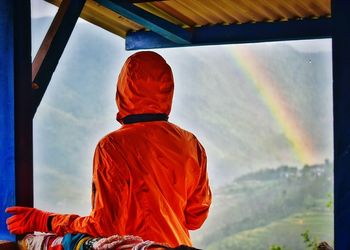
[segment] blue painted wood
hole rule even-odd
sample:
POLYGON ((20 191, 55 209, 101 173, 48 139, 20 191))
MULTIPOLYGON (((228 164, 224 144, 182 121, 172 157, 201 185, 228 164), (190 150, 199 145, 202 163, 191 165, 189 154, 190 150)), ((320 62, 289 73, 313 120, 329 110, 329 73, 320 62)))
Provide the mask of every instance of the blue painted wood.
POLYGON ((126 50, 148 49, 189 46, 212 45, 227 44, 248 43, 274 41, 323 38, 331 37, 331 18, 322 18, 320 19, 315 19, 293 20, 286 22, 260 23, 254 23, 235 25, 218 25, 196 28, 192 29, 192 37, 191 44, 177 44, 153 32, 149 31, 129 32, 126 37, 126 50))
POLYGON ((184 29, 172 23, 167 21, 144 10, 138 7, 127 1, 113 0, 95 0, 100 4, 125 17, 139 24, 161 36, 171 41, 176 44, 190 44, 191 37, 191 33, 184 29))
POLYGON ((350 1, 344 0, 332 1, 333 34, 332 40, 333 52, 333 95, 334 129, 334 191, 335 233, 335 249, 340 250, 345 250, 350 249, 350 25, 350 18, 349 14, 350 6, 350 1))
POLYGON ((7 232, 6 219, 9 215, 4 213, 5 208, 14 205, 29 206, 33 206, 33 177, 32 154, 32 128, 31 105, 31 39, 30 0, 17 0, 7 1, 3 0, 0 5, 0 52, 1 56, 0 65, 0 168, 0 240, 15 240, 15 237, 7 232))
POLYGON ((13 20, 13 1, 2 0, 0 3, 0 54, 1 58, 0 63, 0 140, 0 219, 0 240, 15 240, 14 236, 8 233, 6 225, 6 218, 9 216, 4 213, 5 208, 15 204, 15 167, 14 122, 14 70, 13 57, 14 53, 13 42, 13 31, 14 27, 13 20))

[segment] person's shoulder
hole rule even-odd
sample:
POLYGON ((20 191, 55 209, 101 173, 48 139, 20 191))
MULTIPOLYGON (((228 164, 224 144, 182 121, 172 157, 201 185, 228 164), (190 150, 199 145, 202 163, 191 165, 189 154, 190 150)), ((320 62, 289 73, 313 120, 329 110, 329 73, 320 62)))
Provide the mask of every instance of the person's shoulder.
POLYGON ((188 130, 181 127, 180 126, 173 123, 169 122, 169 125, 173 127, 173 129, 177 131, 178 133, 183 135, 184 137, 194 141, 199 142, 195 134, 188 130))
POLYGON ((199 150, 204 152, 205 154, 205 149, 203 145, 196 135, 193 133, 187 130, 182 128, 179 126, 175 124, 171 123, 172 126, 183 134, 186 139, 187 137, 187 140, 192 142, 192 145, 197 147, 199 150))
POLYGON ((113 131, 107 134, 100 139, 98 143, 98 146, 103 148, 104 147, 108 146, 110 144, 116 144, 117 141, 120 140, 121 136, 122 138, 124 133, 123 131, 120 127, 119 129, 113 131))

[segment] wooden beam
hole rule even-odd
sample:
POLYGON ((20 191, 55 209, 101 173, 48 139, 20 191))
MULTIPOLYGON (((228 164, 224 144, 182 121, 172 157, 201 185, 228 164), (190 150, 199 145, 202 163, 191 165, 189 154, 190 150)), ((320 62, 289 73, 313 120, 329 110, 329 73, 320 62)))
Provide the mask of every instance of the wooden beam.
POLYGON ((350 91, 350 28, 349 24, 350 20, 349 12, 350 8, 350 1, 344 0, 332 1, 333 34, 332 38, 333 64, 333 110, 334 132, 334 213, 335 243, 335 249, 340 250, 350 249, 350 180, 350 91))
POLYGON ((14 0, 15 5, 14 18, 14 83, 15 105, 15 171, 16 193, 16 205, 33 207, 33 152, 32 127, 31 104, 32 99, 31 92, 31 29, 30 0, 14 0))
POLYGON ((32 116, 34 117, 36 111, 51 79, 53 73, 64 50, 85 3, 85 0, 63 0, 55 17, 45 37, 33 62, 32 69, 32 81, 33 95, 32 116))
POLYGON ((138 7, 127 1, 121 0, 95 0, 100 4, 109 9, 114 11, 127 18, 143 26, 147 29, 151 30, 157 34, 171 41, 176 44, 190 44, 191 38, 191 33, 188 31, 168 21, 150 13, 138 7))
POLYGON ((145 31, 129 32, 126 37, 126 50, 150 49, 176 47, 211 45, 247 43, 275 41, 279 41, 305 39, 314 39, 331 37, 332 31, 332 22, 331 18, 321 18, 319 19, 290 20, 285 22, 267 22, 240 24, 222 25, 206 26, 192 29, 192 37, 191 44, 177 44, 151 31, 145 31))

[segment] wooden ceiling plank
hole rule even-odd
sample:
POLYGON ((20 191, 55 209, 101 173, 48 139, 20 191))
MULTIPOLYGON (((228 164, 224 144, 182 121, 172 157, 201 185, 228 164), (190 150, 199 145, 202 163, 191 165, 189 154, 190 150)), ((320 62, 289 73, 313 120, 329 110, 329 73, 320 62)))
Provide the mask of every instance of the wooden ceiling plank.
POLYGON ((294 4, 290 1, 283 1, 283 4, 279 4, 279 5, 281 8, 285 8, 287 10, 292 13, 294 13, 294 17, 299 17, 297 18, 304 17, 304 15, 300 10, 299 8, 296 8, 295 4, 294 4))
POLYGON ((247 11, 245 12, 249 13, 249 16, 251 16, 251 22, 259 22, 264 21, 269 19, 264 16, 265 15, 261 15, 261 13, 257 10, 254 8, 253 8, 247 4, 247 0, 236 0, 238 5, 240 6, 242 10, 247 11))
MULTIPOLYGON (((138 6, 164 19, 177 25, 181 25, 182 28, 191 28, 220 23, 225 24, 238 24, 250 22, 279 21, 311 17, 325 16, 331 17, 330 0, 265 0, 194 0, 190 1, 186 0, 128 0, 132 2, 142 3, 138 6)), ((82 18, 124 38, 128 31, 137 31, 145 28, 145 27, 105 7, 94 0, 87 0, 84 8, 81 14, 82 18)), ((59 6, 62 0, 44 0, 59 6)))
POLYGON ((324 11, 323 7, 316 2, 311 2, 310 4, 310 8, 312 8, 316 13, 316 15, 314 16, 320 17, 325 16, 330 13, 327 13, 327 11, 324 11))
POLYGON ((259 19, 268 20, 273 21, 277 19, 276 17, 271 14, 271 11, 268 11, 262 7, 262 3, 257 0, 253 2, 251 1, 242 1, 243 4, 249 9, 260 17, 259 19))
POLYGON ((257 20, 255 15, 249 9, 242 7, 242 1, 238 0, 234 0, 236 1, 229 1, 229 4, 228 4, 231 8, 232 9, 237 13, 237 9, 241 15, 247 19, 248 19, 248 22, 256 22, 257 20))
POLYGON ((298 6, 301 6, 301 8, 307 11, 309 16, 319 16, 319 15, 314 9, 310 7, 310 1, 300 0, 294 0, 298 6))
POLYGON ((99 14, 104 18, 108 20, 114 20, 119 23, 123 26, 128 27, 128 29, 137 30, 144 28, 142 25, 137 24, 137 23, 122 16, 107 8, 93 0, 87 0, 86 9, 85 11, 83 8, 83 13, 87 12, 91 12, 90 16, 91 15, 99 14))
POLYGON ((141 4, 137 4, 135 5, 157 16, 175 24, 180 26, 184 26, 185 25, 182 21, 178 19, 170 13, 167 12, 156 6, 153 2, 151 3, 146 2, 141 4))
POLYGON ((174 15, 185 24, 185 26, 191 27, 195 25, 197 23, 187 16, 182 12, 175 8, 173 8, 170 4, 169 6, 169 1, 161 1, 159 2, 154 2, 153 4, 159 8, 169 13, 171 13, 174 15))
POLYGON ((197 25, 201 26, 203 25, 207 25, 213 23, 213 20, 203 15, 204 14, 199 11, 192 8, 194 7, 192 6, 190 1, 173 0, 172 2, 176 3, 179 7, 180 5, 180 9, 184 10, 188 13, 193 17, 197 18, 201 20, 200 22, 197 22, 197 25))
POLYGON ((281 5, 279 0, 262 0, 265 6, 266 6, 277 13, 277 14, 281 16, 281 19, 290 19, 294 17, 296 15, 292 13, 286 9, 286 8, 281 5))
POLYGON ((318 3, 320 7, 321 5, 322 10, 326 13, 328 14, 326 15, 331 15, 331 0, 319 0, 318 3))
POLYGON ((201 16, 194 13, 192 9, 187 6, 186 4, 184 5, 181 3, 182 2, 177 0, 167 1, 168 5, 169 5, 176 9, 178 9, 192 20, 196 23, 195 24, 194 26, 200 26, 208 24, 209 21, 205 19, 201 16))
MULTIPOLYGON (((136 31, 144 28, 144 27, 130 20, 129 20, 97 3, 96 1, 92 0, 87 0, 81 14, 81 18, 85 19, 87 21, 106 29, 111 32, 124 38, 127 32, 127 31, 131 30, 136 31), (108 22, 112 22, 109 25, 108 22)), ((44 0, 59 7, 61 3, 61 0, 44 0)))
POLYGON ((201 10, 202 14, 201 15, 211 16, 210 17, 211 21, 210 25, 212 25, 220 23, 224 23, 224 22, 228 23, 230 19, 229 18, 228 20, 226 15, 222 16, 218 13, 216 6, 210 5, 210 2, 213 0, 208 0, 204 2, 202 1, 194 0, 192 1, 191 2, 192 6, 197 10, 201 10))
POLYGON ((225 9, 226 12, 229 13, 230 16, 235 17, 239 20, 239 23, 244 23, 249 22, 249 18, 248 18, 244 15, 241 14, 243 13, 237 12, 231 5, 231 1, 229 4, 227 1, 223 0, 221 0, 220 4, 221 6, 221 8, 225 9))
POLYGON ((243 21, 242 17, 239 16, 234 13, 231 13, 224 8, 221 1, 219 0, 218 1, 212 0, 208 0, 206 4, 210 9, 215 10, 215 11, 222 19, 225 24, 240 23, 243 21))
POLYGON ((97 25, 104 29, 121 37, 125 38, 127 31, 127 29, 123 29, 118 26, 118 23, 114 22, 110 22, 110 20, 105 20, 99 16, 95 14, 93 14, 89 12, 84 12, 86 13, 82 13, 82 18, 86 19, 85 20, 97 25))

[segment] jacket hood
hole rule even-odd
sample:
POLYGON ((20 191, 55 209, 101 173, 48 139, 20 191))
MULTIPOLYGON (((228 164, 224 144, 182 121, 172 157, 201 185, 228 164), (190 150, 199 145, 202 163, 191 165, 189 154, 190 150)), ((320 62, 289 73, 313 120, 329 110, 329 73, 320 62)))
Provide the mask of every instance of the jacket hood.
POLYGON ((129 57, 124 64, 118 78, 117 87, 116 101, 118 109, 117 118, 118 121, 123 124, 123 119, 129 115, 146 114, 164 114, 169 115, 171 109, 174 87, 173 75, 170 67, 160 55, 154 52, 138 52, 129 57))

